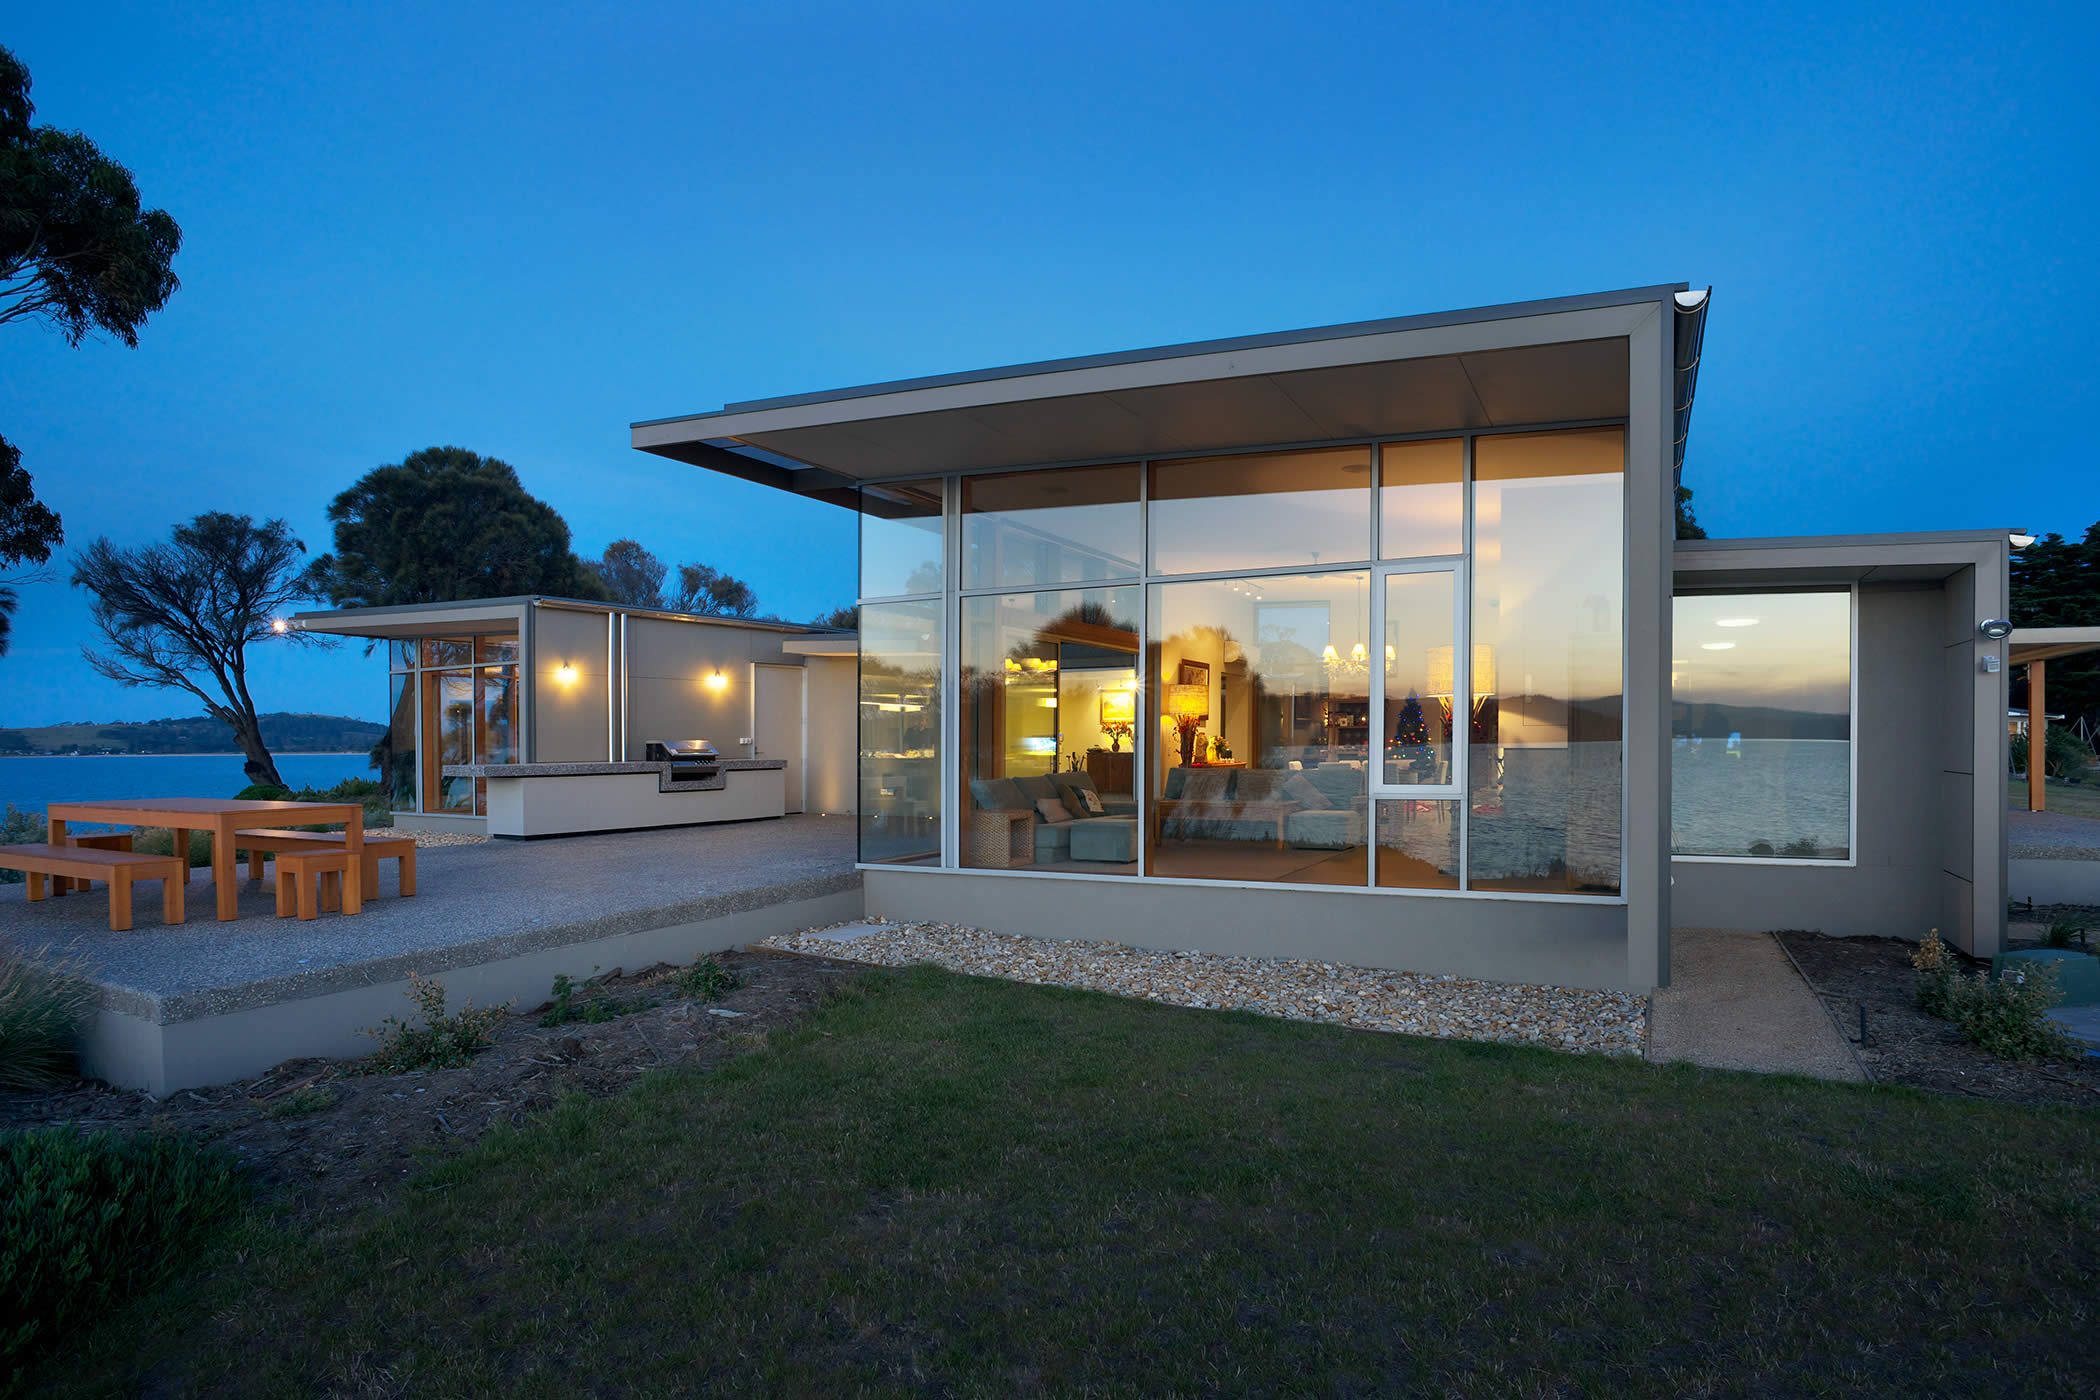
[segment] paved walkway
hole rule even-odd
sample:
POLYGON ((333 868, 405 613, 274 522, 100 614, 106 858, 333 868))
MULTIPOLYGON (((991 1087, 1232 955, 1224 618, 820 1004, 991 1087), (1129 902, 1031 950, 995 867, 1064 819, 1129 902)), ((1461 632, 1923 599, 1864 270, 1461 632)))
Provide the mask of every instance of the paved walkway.
POLYGON ((2015 859, 2100 860, 2100 820, 2048 811, 2040 812, 2016 809, 2007 811, 2008 853, 2015 859))
POLYGON ((1684 1061, 1706 1067, 1804 1075, 1831 1080, 1864 1081, 1867 1077, 1852 1050, 1776 940, 1768 933, 1733 930, 1679 930, 1673 931, 1671 945, 1672 985, 1652 994, 1647 1057, 1656 1062, 1684 1061))

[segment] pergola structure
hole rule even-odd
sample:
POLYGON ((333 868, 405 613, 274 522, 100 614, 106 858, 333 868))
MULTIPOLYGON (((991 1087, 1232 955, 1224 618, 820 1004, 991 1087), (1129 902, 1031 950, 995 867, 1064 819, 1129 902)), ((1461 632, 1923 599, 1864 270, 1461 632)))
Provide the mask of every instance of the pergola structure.
POLYGON ((2008 663, 2027 666, 2029 687, 2028 772, 2029 802, 2031 811, 2046 811, 2045 774, 2048 718, 2046 714, 2046 677, 2048 660, 2100 650, 2100 627, 2016 628, 2008 638, 2008 663))

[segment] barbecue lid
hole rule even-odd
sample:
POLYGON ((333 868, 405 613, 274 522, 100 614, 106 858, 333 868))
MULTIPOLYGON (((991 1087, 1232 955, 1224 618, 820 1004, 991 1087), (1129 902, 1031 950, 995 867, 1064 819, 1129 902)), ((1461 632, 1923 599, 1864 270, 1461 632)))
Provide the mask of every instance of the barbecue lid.
POLYGON ((712 743, 704 739, 674 739, 668 740, 650 741, 645 748, 654 756, 660 752, 667 759, 718 757, 718 751, 712 743))

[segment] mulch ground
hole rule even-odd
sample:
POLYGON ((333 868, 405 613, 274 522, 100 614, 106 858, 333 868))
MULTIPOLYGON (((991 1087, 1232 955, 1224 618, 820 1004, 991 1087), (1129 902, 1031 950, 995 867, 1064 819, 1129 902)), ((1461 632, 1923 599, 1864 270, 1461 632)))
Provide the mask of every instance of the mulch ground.
MULTIPOLYGON (((1777 935, 1846 1034, 1876 1081, 2023 1104, 2100 1107, 2100 1059, 2021 1063, 2004 1061, 1966 1042, 1950 1023, 1924 1013, 1914 1003, 1913 942, 1890 938, 1858 937, 1835 938, 1815 933, 1790 931, 1777 935), (1861 1008, 1865 1008, 1865 1039, 1861 1040, 1861 1008)), ((1971 971, 1987 965, 1964 959, 1971 971)))
POLYGON ((600 1022, 540 1026, 542 1008, 520 1008, 497 1024, 493 1043, 464 1068, 390 1075, 358 1075, 355 1062, 312 1058, 287 1061, 252 1081, 176 1092, 164 1100, 90 1080, 47 1093, 0 1094, 0 1129, 72 1124, 88 1129, 185 1132, 220 1146, 246 1163, 261 1194, 306 1215, 344 1211, 383 1195, 434 1155, 453 1151, 500 1124, 521 1126, 568 1094, 602 1097, 620 1092, 646 1071, 678 1065, 713 1066, 763 1041, 766 1033, 795 1023, 865 968, 803 956, 731 953, 715 958, 743 984, 712 1002, 695 1001, 678 988, 670 966, 607 974, 577 994, 578 1008, 603 997, 654 1005, 600 1022))

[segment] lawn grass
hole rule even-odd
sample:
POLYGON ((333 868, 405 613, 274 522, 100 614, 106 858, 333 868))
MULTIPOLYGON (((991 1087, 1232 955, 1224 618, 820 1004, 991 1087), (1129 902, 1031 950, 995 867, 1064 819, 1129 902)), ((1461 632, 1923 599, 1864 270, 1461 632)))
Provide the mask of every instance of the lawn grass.
MULTIPOLYGON (((2076 785, 2051 780, 2046 784, 2046 804, 2048 812, 2100 819, 2100 775, 2095 775, 2076 785)), ((2021 812, 2028 810, 2029 798, 2027 779, 2023 776, 2011 779, 2008 786, 2008 802, 2010 811, 2021 812)))
POLYGON ((500 1133, 428 1173, 394 1205, 301 1231, 254 1218, 178 1284, 119 1312, 38 1379, 39 1393, 841 1395, 1304 1395, 2087 1394, 2100 1356, 2092 1280, 2100 1266, 2100 1112, 2040 1111, 1951 1097, 1383 1035, 914 971, 878 974, 795 1030, 714 1073, 652 1074, 618 1100, 569 1103, 522 1131, 500 1133))

